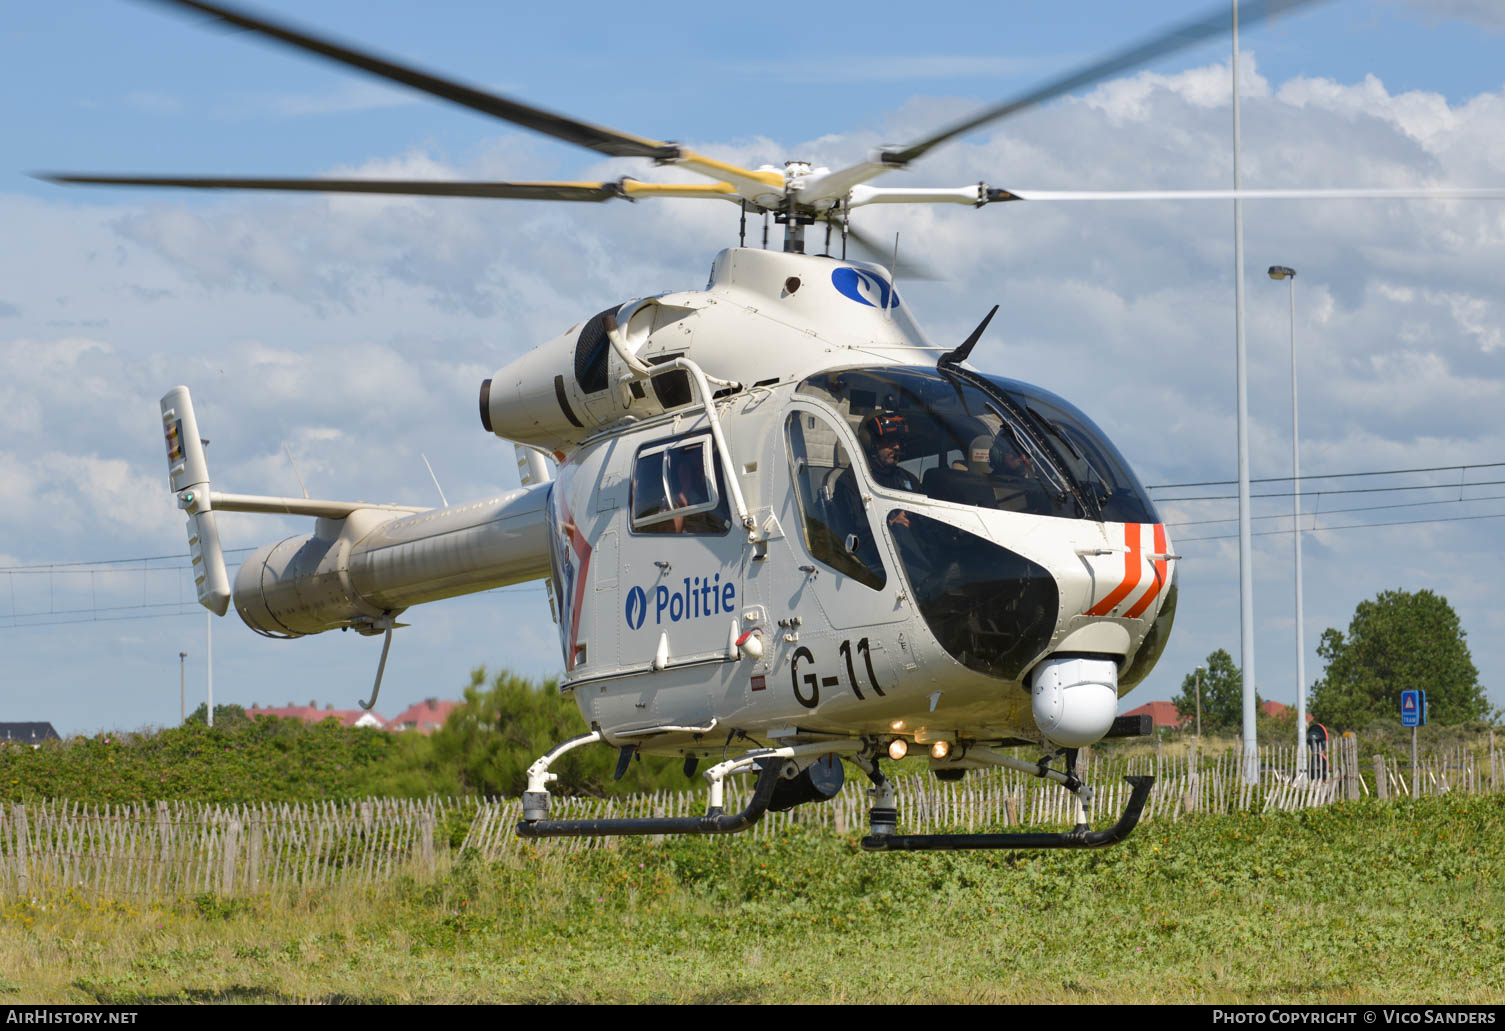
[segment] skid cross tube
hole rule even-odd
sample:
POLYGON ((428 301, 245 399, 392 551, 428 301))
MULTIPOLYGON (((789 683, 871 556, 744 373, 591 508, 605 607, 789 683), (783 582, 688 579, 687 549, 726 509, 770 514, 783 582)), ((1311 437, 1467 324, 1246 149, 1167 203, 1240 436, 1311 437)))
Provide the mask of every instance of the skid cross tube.
MULTIPOLYGON (((766 814, 779 780, 799 766, 788 765, 814 755, 859 753, 865 745, 858 741, 826 741, 767 749, 720 763, 704 773, 710 784, 710 803, 703 817, 652 817, 568 820, 546 820, 548 797, 544 791, 524 795, 524 819, 517 824, 517 835, 524 838, 680 834, 707 835, 736 833, 752 827, 766 814), (725 776, 754 769, 759 771, 750 802, 738 813, 726 814, 723 807, 725 776)), ((567 741, 530 768, 530 781, 542 782, 543 768, 566 749, 600 740, 598 733, 567 741), (536 769, 540 776, 532 777, 536 769)))
POLYGON ((1112 827, 1101 831, 1091 831, 1084 823, 1068 832, 1048 832, 1030 833, 903 835, 876 833, 863 838, 861 844, 866 851, 904 851, 982 849, 1079 849, 1104 847, 1124 840, 1138 823, 1155 778, 1144 774, 1125 777, 1132 787, 1131 795, 1123 813, 1112 827))
POLYGON ((655 834, 730 834, 745 830, 757 823, 767 811, 784 762, 782 757, 771 756, 757 760, 756 764, 760 770, 751 799, 745 808, 735 814, 726 814, 719 806, 711 806, 702 817, 669 817, 520 821, 516 827, 518 836, 524 838, 644 835, 655 834))

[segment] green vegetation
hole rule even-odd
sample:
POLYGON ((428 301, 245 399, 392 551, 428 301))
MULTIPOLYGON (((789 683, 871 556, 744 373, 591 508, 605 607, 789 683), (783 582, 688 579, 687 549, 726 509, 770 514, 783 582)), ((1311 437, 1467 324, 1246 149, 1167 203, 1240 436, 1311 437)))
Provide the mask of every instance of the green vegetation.
MULTIPOLYGON (((526 787, 526 768, 552 747, 588 731, 572 696, 560 692, 552 679, 539 688, 525 679, 503 671, 486 684, 485 669, 477 669, 464 693, 464 704, 431 739, 432 749, 420 765, 395 777, 404 794, 426 794, 421 785, 431 774, 455 778, 465 791, 487 795, 520 795, 526 787)), ((594 795, 636 793, 664 788, 679 790, 702 783, 684 778, 681 760, 635 757, 621 781, 612 780, 618 757, 615 751, 600 746, 573 750, 550 767, 561 778, 551 791, 594 795)))
MULTIPOLYGON (((1332 627, 1325 630, 1317 650, 1327 664, 1322 678, 1311 686, 1309 712, 1334 733, 1352 729, 1385 736, 1398 721, 1401 691, 1418 688, 1428 692, 1429 725, 1466 726, 1475 731, 1501 719, 1505 712, 1492 712, 1483 686, 1473 665, 1459 619, 1445 598, 1425 589, 1415 592, 1389 590, 1359 604, 1346 634, 1332 627)), ((1242 674, 1227 650, 1218 649, 1209 654, 1200 680, 1202 725, 1205 732, 1238 731, 1242 724, 1242 674)), ((1258 714, 1260 743, 1282 742, 1295 736, 1293 711, 1281 719, 1258 714)), ((1188 672, 1173 702, 1181 716, 1195 717, 1198 675, 1188 672)))
MULTIPOLYGON (((1242 691, 1242 672, 1226 650, 1219 648, 1208 655, 1204 671, 1200 676, 1200 705, 1202 730, 1209 733, 1224 730, 1237 731, 1242 725, 1243 714, 1242 691)), ((1195 720, 1197 710, 1198 676, 1194 670, 1183 679, 1181 693, 1172 700, 1180 715, 1195 720)), ((1256 706, 1262 701, 1256 692, 1256 706)))
MULTIPOLYGON (((574 701, 551 681, 539 686, 504 671, 487 681, 485 669, 478 669, 446 726, 429 736, 344 727, 331 719, 316 725, 272 717, 249 719, 239 706, 216 706, 214 728, 206 726, 202 705, 183 726, 145 733, 106 734, 46 743, 35 749, 17 746, 0 747, 0 801, 23 801, 47 797, 86 802, 150 802, 162 799, 212 802, 305 801, 378 795, 404 797, 470 794, 521 794, 527 765, 554 745, 587 731, 574 701)), ((612 780, 617 754, 601 747, 575 750, 552 768, 561 776, 555 793, 630 793, 688 786, 678 760, 635 759, 621 782, 612 780)))
POLYGON ((1316 719, 1331 727, 1358 728, 1397 720, 1401 691, 1418 688, 1428 692, 1429 721, 1445 724, 1487 720, 1492 713, 1466 643, 1466 634, 1448 601, 1430 591, 1382 591, 1374 600, 1359 603, 1346 635, 1332 627, 1324 631, 1317 653, 1328 662, 1324 675, 1311 689, 1311 710, 1316 719))
POLYGON ((636 840, 580 852, 550 845, 489 865, 463 858, 435 881, 398 880, 376 890, 325 889, 237 901, 197 895, 149 905, 72 896, 7 902, 0 909, 0 954, 8 956, 0 1002, 313 1001, 406 1002, 1287 1002, 1505 1002, 1505 806, 1499 796, 1450 796, 1409 803, 1346 803, 1324 810, 1201 818, 1143 826, 1123 845, 1096 852, 863 854, 854 838, 804 828, 764 838, 636 840))
POLYGON ((153 733, 109 734, 46 743, 35 749, 10 746, 0 748, 0 799, 23 801, 47 797, 89 802, 151 802, 159 799, 216 802, 286 801, 360 797, 381 780, 381 771, 410 762, 407 753, 423 746, 421 739, 342 727, 332 720, 312 726, 297 721, 272 718, 221 722, 218 712, 214 729, 197 722, 153 733))

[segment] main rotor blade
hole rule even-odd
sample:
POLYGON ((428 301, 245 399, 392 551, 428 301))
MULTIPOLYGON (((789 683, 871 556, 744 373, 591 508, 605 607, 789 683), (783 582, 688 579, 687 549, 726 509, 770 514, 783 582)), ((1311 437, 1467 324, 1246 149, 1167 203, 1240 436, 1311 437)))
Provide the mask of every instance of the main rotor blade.
POLYGON ((1114 201, 1267 199, 1278 200, 1313 199, 1505 199, 1505 188, 1416 187, 1412 188, 1344 188, 1168 190, 1118 191, 1072 191, 987 189, 987 199, 990 203, 1016 200, 1035 201, 1114 201))
MULTIPOLYGON (((891 166, 904 166, 919 158, 936 146, 962 134, 1121 72, 1139 67, 1155 59, 1189 47, 1227 31, 1232 26, 1228 8, 1223 5, 1214 12, 1186 22, 1044 84, 1020 96, 994 105, 929 137, 902 149, 880 151, 878 161, 891 166)), ((1246 0, 1240 15, 1240 28, 1249 28, 1276 14, 1293 10, 1321 0, 1246 0)))
POLYGON ((907 280, 930 281, 938 281, 944 278, 933 267, 906 257, 901 257, 897 263, 897 269, 891 268, 894 263, 893 246, 886 247, 873 238, 849 224, 847 228, 848 241, 864 254, 866 260, 890 269, 890 274, 895 280, 902 278, 907 280))
POLYGON ((411 87, 529 129, 611 156, 626 156, 668 160, 678 155, 680 149, 671 144, 637 136, 590 124, 380 58, 242 10, 196 0, 154 0, 159 3, 189 8, 282 42, 411 87))
POLYGON ((466 182, 419 180, 300 178, 171 177, 81 175, 47 173, 36 177, 55 183, 189 188, 437 196, 595 202, 626 196, 622 184, 613 182, 466 182))

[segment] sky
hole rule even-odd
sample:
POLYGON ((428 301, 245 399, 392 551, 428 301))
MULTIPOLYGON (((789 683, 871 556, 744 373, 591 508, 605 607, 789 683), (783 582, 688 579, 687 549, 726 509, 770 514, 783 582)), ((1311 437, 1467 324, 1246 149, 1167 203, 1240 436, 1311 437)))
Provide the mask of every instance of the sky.
MULTIPOLYGON (((176 723, 181 672, 192 709, 206 692, 206 620, 184 572, 185 530, 166 483, 157 400, 179 382, 192 388, 216 490, 312 496, 437 505, 424 457, 452 502, 516 486, 514 452, 480 427, 474 402, 482 378, 608 303, 701 285, 714 253, 736 243, 735 207, 671 201, 579 205, 62 188, 27 177, 37 171, 553 179, 668 178, 643 162, 608 160, 145 1, 57 0, 8 9, 0 41, 0 720, 50 720, 64 735, 176 723)), ((1492 704, 1505 707, 1505 608, 1499 583, 1505 464, 1505 201, 1251 201, 1244 204, 1252 476, 1288 477, 1291 467, 1291 332, 1287 286, 1267 279, 1267 265, 1294 266, 1302 473, 1310 475, 1475 465, 1432 474, 1310 482, 1304 540, 1306 681, 1322 676, 1318 639, 1383 589, 1436 590, 1456 608, 1492 704), (1451 484, 1451 491, 1372 491, 1410 484, 1451 484)), ((259 9, 470 83, 627 132, 676 141, 749 167, 799 158, 835 168, 904 142, 1207 7, 1189 2, 977 5, 930 18, 911 4, 805 5, 762 23, 737 6, 505 5, 379 0, 271 0, 259 9)), ((1003 306, 971 364, 1048 387, 1091 414, 1150 485, 1233 479, 1236 473, 1232 203, 1040 204, 865 210, 858 225, 935 268, 939 281, 901 283, 907 303, 936 342, 962 339, 994 302, 1003 306)), ((1487 0, 1334 0, 1241 34, 1242 173, 1246 187, 1505 186, 1505 10, 1487 0)), ((1027 189, 1219 188, 1232 184, 1229 40, 1218 39, 961 138, 881 185, 989 185, 1027 189)), ((424 696, 457 697, 475 667, 557 676, 560 648, 538 583, 419 607, 395 636, 377 711, 389 717, 424 696)), ((1226 500, 1162 504, 1182 561, 1178 625, 1156 671, 1124 703, 1169 698, 1214 648, 1240 656, 1235 504, 1226 500)), ((231 615, 212 626, 216 702, 351 706, 369 694, 381 643, 340 633, 288 642, 262 640, 231 615)), ((1294 703, 1297 664, 1289 497, 1255 502, 1255 681, 1262 696, 1294 703)), ((227 549, 247 549, 311 529, 306 521, 232 514, 219 520, 227 549)))

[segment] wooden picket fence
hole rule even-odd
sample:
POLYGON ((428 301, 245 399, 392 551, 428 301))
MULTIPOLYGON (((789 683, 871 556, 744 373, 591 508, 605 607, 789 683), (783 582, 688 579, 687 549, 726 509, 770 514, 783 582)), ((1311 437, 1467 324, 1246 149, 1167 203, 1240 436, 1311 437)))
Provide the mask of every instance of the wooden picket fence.
MULTIPOLYGON (((619 845, 620 838, 571 838, 523 842, 514 833, 522 812, 519 799, 465 797, 218 806, 198 803, 88 805, 58 800, 0 807, 0 897, 34 897, 54 891, 74 891, 103 896, 248 895, 279 889, 381 883, 397 875, 430 876, 455 858, 448 844, 464 831, 458 850, 492 861, 523 848, 566 852, 619 845)), ((1203 757, 1190 742, 1131 757, 1083 750, 1078 771, 1097 791, 1092 820, 1099 827, 1117 818, 1129 796, 1128 774, 1151 774, 1157 777, 1143 816, 1144 821, 1189 819, 1196 814, 1299 809, 1360 797, 1398 798, 1418 794, 1502 792, 1505 788, 1505 757, 1490 738, 1488 751, 1462 749, 1429 756, 1415 769, 1375 756, 1362 763, 1357 740, 1343 737, 1312 762, 1316 777, 1296 776, 1294 748, 1261 748, 1259 783, 1245 783, 1238 750, 1203 757)), ((941 782, 929 777, 903 778, 897 785, 902 833, 971 832, 1013 827, 1065 828, 1075 820, 1071 798, 1063 789, 1027 774, 995 768, 971 772, 960 782, 941 782)), ((608 799, 554 798, 551 819, 703 815, 705 792, 689 790, 608 799)), ((792 825, 827 827, 840 835, 864 830, 870 803, 864 783, 854 776, 830 802, 767 815, 748 833, 755 837, 778 834, 792 825)), ((726 789, 728 811, 745 805, 752 778, 740 778, 726 789)))
POLYGON ((436 830, 448 811, 475 808, 475 799, 383 799, 295 804, 214 805, 195 803, 88 805, 59 800, 0 808, 0 896, 32 896, 54 890, 73 890, 99 895, 142 895, 250 894, 285 886, 312 887, 342 881, 369 885, 403 871, 434 872, 438 853, 436 830))

